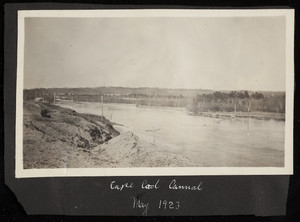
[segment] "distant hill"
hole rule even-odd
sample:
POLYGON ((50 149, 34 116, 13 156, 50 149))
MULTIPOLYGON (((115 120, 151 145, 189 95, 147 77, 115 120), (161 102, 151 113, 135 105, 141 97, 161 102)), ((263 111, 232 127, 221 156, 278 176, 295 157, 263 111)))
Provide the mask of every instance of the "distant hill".
MULTIPOLYGON (((162 96, 174 96, 193 97, 197 95, 210 94, 216 92, 216 90, 202 89, 170 89, 166 88, 144 87, 135 88, 127 87, 119 87, 104 86, 100 87, 95 87, 73 88, 45 88, 25 89, 24 92, 32 94, 33 93, 41 94, 43 93, 52 93, 54 92, 60 94, 88 95, 112 94, 124 95, 137 94, 151 95, 162 96)), ((267 97, 272 95, 284 95, 284 92, 260 91, 246 91, 252 93, 258 92, 263 94, 267 97)), ((230 93, 230 90, 221 90, 218 92, 230 93)), ((244 92, 247 90, 240 90, 234 92, 244 92)))
POLYGON ((122 87, 96 87, 92 88, 87 87, 83 88, 41 88, 29 89, 25 89, 24 92, 35 92, 39 94, 44 91, 45 92, 51 92, 67 94, 84 95, 88 95, 111 94, 126 95, 135 94, 153 95, 168 96, 175 96, 192 97, 198 94, 200 94, 211 93, 215 91, 203 89, 174 89, 158 88, 142 87, 138 88, 122 87))
POLYGON ((24 100, 40 99, 52 103, 62 100, 67 100, 87 102, 121 103, 137 104, 135 106, 157 106, 180 107, 185 107, 195 113, 211 111, 215 112, 220 111, 232 112, 235 110, 243 112, 251 111, 285 113, 285 92, 256 92, 243 90, 237 91, 217 91, 202 89, 174 89, 142 87, 140 88, 116 87, 97 87, 95 88, 51 88, 45 89, 41 88, 35 89, 28 89, 24 90, 24 100))

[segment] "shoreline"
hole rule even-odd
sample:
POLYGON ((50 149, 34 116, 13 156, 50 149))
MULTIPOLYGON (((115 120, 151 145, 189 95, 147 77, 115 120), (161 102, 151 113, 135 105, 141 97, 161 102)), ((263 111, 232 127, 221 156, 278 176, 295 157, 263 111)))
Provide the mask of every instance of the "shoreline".
POLYGON ((277 113, 257 112, 249 112, 251 113, 245 112, 238 112, 235 114, 231 112, 199 112, 193 113, 195 112, 191 112, 188 114, 195 116, 199 116, 215 118, 243 118, 241 119, 250 118, 260 120, 270 120, 281 121, 285 121, 285 114, 277 113))

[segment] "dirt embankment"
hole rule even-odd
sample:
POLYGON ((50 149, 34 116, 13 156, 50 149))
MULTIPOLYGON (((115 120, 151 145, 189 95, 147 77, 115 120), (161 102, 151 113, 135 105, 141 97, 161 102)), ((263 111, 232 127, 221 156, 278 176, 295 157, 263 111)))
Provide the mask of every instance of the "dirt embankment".
POLYGON ((105 156, 109 159, 113 160, 111 167, 187 167, 198 166, 192 163, 191 160, 179 154, 169 152, 155 145, 142 140, 131 132, 127 131, 121 131, 121 135, 117 137, 100 146, 96 147, 93 152, 99 153, 103 156, 105 156))
POLYGON ((99 116, 88 114, 80 114, 70 109, 62 108, 58 106, 31 101, 24 101, 23 152, 24 169, 45 168, 64 168, 103 167, 152 167, 175 166, 190 166, 190 161, 183 157, 161 150, 157 146, 142 141, 136 136, 130 132, 125 132, 119 133, 108 120, 99 116))

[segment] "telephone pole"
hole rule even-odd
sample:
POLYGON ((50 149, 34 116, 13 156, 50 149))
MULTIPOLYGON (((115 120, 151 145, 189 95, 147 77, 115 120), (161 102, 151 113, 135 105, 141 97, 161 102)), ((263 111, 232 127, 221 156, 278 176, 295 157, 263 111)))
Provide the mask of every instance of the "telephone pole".
POLYGON ((102 110, 102 120, 104 116, 103 115, 103 93, 101 96, 102 110))

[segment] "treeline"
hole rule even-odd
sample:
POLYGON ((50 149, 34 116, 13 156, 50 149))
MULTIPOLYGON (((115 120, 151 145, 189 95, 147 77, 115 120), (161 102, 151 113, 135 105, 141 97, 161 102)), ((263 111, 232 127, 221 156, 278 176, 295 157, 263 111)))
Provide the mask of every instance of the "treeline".
POLYGON ((249 93, 248 91, 241 92, 233 91, 229 93, 220 92, 216 92, 209 94, 197 95, 193 100, 191 107, 188 108, 195 113, 202 112, 210 112, 208 111, 217 112, 264 112, 285 113, 285 93, 272 93, 264 94, 260 92, 253 92, 249 93))
POLYGON ((106 87, 101 87, 99 88, 80 88, 70 89, 66 88, 36 89, 24 90, 24 100, 36 99, 38 98, 46 102, 54 103, 54 97, 57 102, 60 100, 71 100, 75 102, 79 101, 84 102, 100 102, 103 100, 104 103, 124 103, 135 104, 138 106, 158 106, 181 107, 185 107, 196 114, 200 112, 252 112, 262 112, 285 113, 285 92, 262 92, 240 91, 205 91, 197 90, 165 89, 155 90, 155 88, 138 88, 106 87), (102 91, 98 89, 107 89, 102 91))
MULTIPOLYGON (((24 90, 24 100, 32 100, 38 98, 46 102, 54 103, 54 95, 57 103, 60 100, 71 100, 75 102, 101 102, 101 96, 104 103, 122 103, 135 104, 138 106, 159 106, 182 107, 186 107, 190 103, 191 99, 195 94, 190 94, 190 96, 185 96, 180 93, 184 91, 188 92, 192 90, 188 90, 164 89, 154 90, 154 88, 140 88, 136 89, 128 88, 123 88, 117 87, 115 91, 112 91, 112 87, 104 88, 105 90, 98 92, 100 93, 90 94, 95 89, 93 88, 58 89, 53 88, 49 89, 43 89, 41 88, 24 90), (139 93, 134 91, 142 91, 143 93, 139 93), (126 95, 125 92, 130 92, 126 95), (153 92, 151 93, 145 93, 146 92, 153 92)), ((201 93, 205 91, 197 90, 197 92, 201 93)))
POLYGON ((26 100, 30 100, 39 99, 43 100, 43 101, 48 103, 52 103, 54 102, 55 92, 53 91, 39 89, 35 89, 33 90, 24 90, 23 93, 23 99, 26 100))
POLYGON ((182 96, 174 96, 152 95, 143 94, 115 95, 110 94, 96 95, 88 95, 82 94, 84 95, 66 95, 59 98, 70 100, 74 102, 94 102, 115 103, 119 103, 134 104, 138 106, 159 106, 180 107, 186 107, 190 101, 190 99, 182 96))
POLYGON ((42 94, 43 90, 45 93, 46 91, 51 93, 56 92, 57 94, 76 95, 96 95, 103 94, 124 95, 141 95, 145 96, 149 95, 168 96, 179 96, 181 95, 185 97, 192 97, 198 94, 208 93, 212 93, 214 91, 202 89, 169 89, 165 88, 143 87, 138 88, 122 87, 107 87, 97 87, 75 88, 41 88, 29 89, 25 89, 23 92, 30 93, 34 96, 35 93, 42 94))

